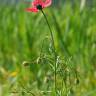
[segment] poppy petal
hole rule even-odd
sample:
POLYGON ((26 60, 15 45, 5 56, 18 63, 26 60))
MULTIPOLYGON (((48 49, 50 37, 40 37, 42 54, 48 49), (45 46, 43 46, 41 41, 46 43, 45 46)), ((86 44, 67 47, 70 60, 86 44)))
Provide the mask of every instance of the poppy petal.
POLYGON ((44 7, 47 7, 51 5, 52 4, 52 0, 46 0, 44 4, 44 7))
POLYGON ((26 8, 26 11, 29 12, 38 12, 38 9, 34 7, 35 8, 26 8))

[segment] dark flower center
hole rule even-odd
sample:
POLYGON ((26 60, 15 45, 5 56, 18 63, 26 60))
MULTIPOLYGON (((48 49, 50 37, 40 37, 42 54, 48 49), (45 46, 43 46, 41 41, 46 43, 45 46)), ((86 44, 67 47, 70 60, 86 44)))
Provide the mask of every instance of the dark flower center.
POLYGON ((37 5, 36 7, 38 10, 42 10, 42 5, 38 4, 40 5, 37 5))

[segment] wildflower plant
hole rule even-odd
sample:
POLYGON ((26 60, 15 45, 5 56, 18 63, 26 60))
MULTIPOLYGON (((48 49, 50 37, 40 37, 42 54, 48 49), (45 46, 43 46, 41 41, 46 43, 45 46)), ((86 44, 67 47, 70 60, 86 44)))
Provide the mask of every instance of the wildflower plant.
MULTIPOLYGON (((58 94, 59 90, 57 86, 57 82, 58 84, 57 80, 57 76, 61 77, 62 79, 63 77, 62 81, 64 84, 65 82, 65 88, 67 86, 64 78, 66 77, 63 78, 64 75, 67 75, 65 74, 64 73, 65 70, 69 68, 70 67, 66 67, 62 72, 62 66, 59 66, 63 64, 64 66, 63 67, 66 65, 62 62, 59 61, 62 61, 61 58, 60 59, 56 51, 54 38, 52 30, 46 15, 44 11, 42 10, 45 8, 51 6, 52 2, 52 0, 33 0, 31 3, 30 1, 31 7, 24 9, 28 12, 33 12, 34 13, 41 12, 42 13, 48 26, 50 34, 50 39, 52 47, 52 54, 54 55, 54 59, 51 59, 53 60, 51 61, 55 63, 51 63, 50 62, 51 55, 50 58, 46 56, 48 55, 44 54, 37 59, 37 65, 39 63, 43 63, 45 61, 49 62, 49 64, 53 70, 54 76, 54 84, 55 94, 54 92, 55 96, 58 94), (63 73, 63 76, 62 75, 63 73)), ((63 84, 61 89, 60 87, 60 91, 64 86, 63 84)), ((43 44, 42 45, 43 47, 43 44)), ((41 53, 40 54, 41 56, 41 53)))
POLYGON ((52 4, 52 0, 35 0, 32 2, 31 3, 32 6, 30 8, 26 8, 26 11, 29 12, 37 12, 41 11, 44 17, 49 28, 51 40, 53 48, 54 56, 54 63, 55 61, 54 68, 55 66, 54 72, 55 86, 55 93, 56 91, 56 65, 57 55, 54 42, 53 32, 52 31, 49 23, 45 13, 44 13, 43 9, 50 6, 52 4))

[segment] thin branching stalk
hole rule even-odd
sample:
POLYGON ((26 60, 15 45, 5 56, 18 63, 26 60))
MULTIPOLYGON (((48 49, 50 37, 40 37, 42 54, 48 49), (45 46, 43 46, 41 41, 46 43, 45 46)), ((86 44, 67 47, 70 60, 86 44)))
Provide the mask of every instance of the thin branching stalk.
POLYGON ((54 75, 55 83, 54 81, 55 93, 56 91, 56 67, 57 55, 55 48, 54 40, 53 33, 51 29, 50 25, 46 16, 43 10, 41 10, 42 13, 45 19, 47 24, 50 31, 51 40, 53 47, 54 54, 54 58, 55 64, 54 63, 55 70, 54 75))

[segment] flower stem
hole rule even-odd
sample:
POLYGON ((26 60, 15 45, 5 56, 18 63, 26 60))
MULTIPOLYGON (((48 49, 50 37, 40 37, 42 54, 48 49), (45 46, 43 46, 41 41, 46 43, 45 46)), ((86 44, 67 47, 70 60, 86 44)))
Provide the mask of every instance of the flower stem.
POLYGON ((54 81, 55 92, 56 94, 56 74, 57 76, 56 71, 56 67, 57 55, 55 48, 54 40, 53 33, 51 29, 50 25, 46 16, 43 10, 41 10, 42 13, 45 19, 47 24, 50 31, 51 41, 53 46, 54 56, 55 64, 54 65, 55 69, 54 72, 55 70, 54 75, 55 83, 54 81))

